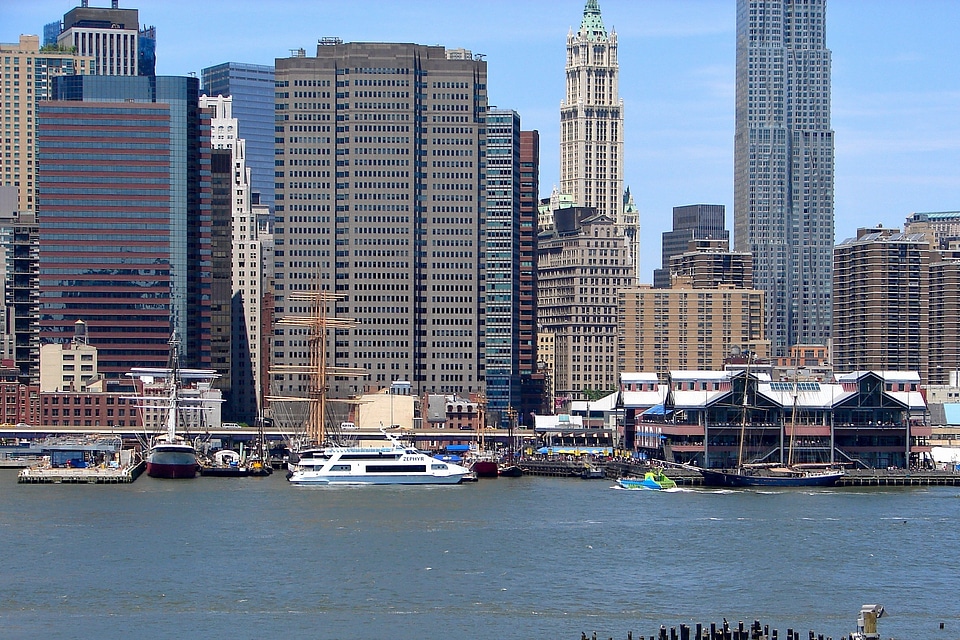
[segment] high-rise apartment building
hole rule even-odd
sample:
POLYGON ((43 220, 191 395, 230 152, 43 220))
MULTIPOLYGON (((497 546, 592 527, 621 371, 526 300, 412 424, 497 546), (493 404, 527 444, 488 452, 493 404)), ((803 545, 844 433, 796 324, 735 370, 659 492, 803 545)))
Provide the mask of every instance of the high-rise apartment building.
MULTIPOLYGON (((721 369, 734 348, 743 349, 764 358, 769 356, 769 341, 764 339, 763 293, 753 287, 753 261, 749 253, 729 252, 727 239, 689 239, 686 250, 670 258, 668 271, 671 275, 670 287, 661 288, 642 285, 620 289, 618 306, 620 337, 618 362, 620 370, 655 372, 665 380, 669 370, 700 370, 721 369)), ((694 214, 696 209, 687 209, 687 214, 694 214)))
POLYGON ((486 307, 485 342, 485 371, 487 411, 494 421, 507 427, 510 411, 519 409, 520 389, 519 353, 520 349, 520 263, 521 235, 520 200, 520 150, 521 142, 520 117, 516 111, 490 108, 486 118, 486 155, 485 296, 486 307))
POLYGON ((753 265, 752 256, 747 253, 729 251, 727 240, 702 239, 704 240, 690 240, 686 251, 670 258, 670 270, 673 280, 671 286, 678 281, 683 281, 689 286, 700 289, 717 288, 723 286, 732 286, 742 289, 753 289, 753 265))
POLYGON ((734 210, 734 249, 754 254, 755 286, 766 293, 766 326, 775 356, 785 356, 791 344, 826 344, 830 336, 832 312, 831 296, 834 232, 834 136, 830 122, 831 81, 831 53, 826 47, 826 0, 737 0, 736 107, 734 210))
POLYGON ((232 112, 238 123, 238 136, 246 141, 246 163, 251 172, 251 188, 259 199, 259 203, 272 208, 274 204, 274 66, 228 62, 202 69, 203 93, 212 97, 221 96, 233 98, 232 112))
MULTIPOLYGON (((369 374, 363 379, 327 379, 330 397, 344 397, 389 386, 393 380, 411 380, 415 393, 466 393, 484 391, 483 352, 485 194, 486 62, 466 54, 450 60, 444 47, 385 43, 345 43, 333 38, 320 41, 315 57, 298 56, 276 60, 276 86, 275 315, 272 355, 274 366, 308 366, 316 347, 309 329, 277 324, 286 316, 307 314, 306 303, 296 301, 297 294, 322 292, 342 296, 328 307, 328 315, 354 318, 357 326, 329 331, 325 338, 327 366, 365 367, 369 374)), ((303 395, 311 382, 297 374, 277 373, 271 377, 272 395, 303 395)))
POLYGON ((905 234, 896 229, 878 227, 859 229, 856 238, 848 238, 836 246, 834 262, 834 308, 833 363, 836 371, 847 372, 872 370, 918 372, 923 381, 928 381, 928 326, 930 307, 929 265, 931 260, 931 242, 922 234, 905 234))
POLYGON ((119 9, 119 0, 111 0, 111 8, 89 7, 88 0, 82 0, 81 4, 64 15, 57 43, 64 48, 73 48, 80 56, 90 56, 95 59, 92 74, 130 76, 155 74, 155 48, 156 36, 154 27, 140 28, 138 9, 119 9))
POLYGON ((555 228, 539 236, 538 244, 538 321, 543 330, 553 335, 555 352, 553 388, 556 402, 565 404, 572 400, 586 399, 588 392, 618 389, 617 347, 618 343, 617 294, 620 288, 634 284, 635 273, 618 226, 613 219, 590 208, 574 207, 554 211, 555 228))
POLYGON ((727 284, 709 288, 698 288, 685 278, 674 283, 672 288, 660 289, 645 285, 622 288, 619 292, 618 308, 620 331, 618 350, 618 367, 620 371, 655 372, 665 381, 670 370, 721 370, 734 347, 745 349, 764 359, 769 356, 769 342, 763 339, 763 292, 750 288, 741 288, 727 284))
POLYGON ((653 283, 655 288, 669 288, 671 284, 670 262, 672 257, 687 252, 691 240, 714 239, 729 242, 729 232, 725 227, 725 209, 724 205, 704 204, 673 207, 673 221, 672 230, 662 233, 662 257, 661 268, 654 270, 653 283))
POLYGON ((39 305, 37 266, 38 262, 39 234, 35 212, 19 213, 15 205, 17 200, 15 187, 0 187, 0 272, 2 276, 2 298, 0 304, 3 314, 3 358, 13 360, 20 384, 35 384, 39 378, 39 356, 40 346, 37 320, 39 305))
POLYGON ((39 105, 38 154, 43 169, 39 177, 40 284, 40 337, 43 342, 67 342, 73 338, 76 320, 86 322, 89 343, 99 349, 100 372, 119 377, 135 366, 167 366, 172 331, 181 338, 183 366, 209 368, 211 254, 209 198, 209 118, 198 106, 199 81, 192 77, 63 76, 54 82, 54 99, 39 105))
POLYGON ((929 267, 929 297, 927 357, 928 361, 928 374, 927 383, 933 385, 960 385, 960 238, 947 242, 937 251, 932 251, 929 267))
POLYGON ((18 43, 0 43, 0 65, 5 79, 0 87, 0 103, 4 113, 0 141, 5 149, 0 163, 0 185, 17 187, 19 212, 36 211, 36 110, 38 102, 49 98, 53 78, 68 75, 93 73, 93 57, 81 56, 66 50, 41 50, 38 35, 21 35, 18 43))
POLYGON ((262 252, 258 234, 258 224, 251 205, 250 170, 246 164, 246 141, 238 136, 238 120, 232 112, 234 98, 219 96, 200 96, 199 105, 210 112, 212 202, 212 249, 211 336, 212 368, 222 374, 215 384, 224 392, 224 416, 229 420, 251 424, 258 418, 263 386, 261 377, 262 363, 260 305, 264 286, 262 252))
POLYGON ((598 0, 587 0, 579 30, 568 32, 566 48, 566 90, 560 111, 560 192, 573 196, 576 205, 595 208, 599 214, 609 216, 620 229, 620 233, 627 243, 630 257, 636 267, 639 251, 636 215, 627 220, 624 215, 623 196, 623 140, 624 106, 618 91, 619 70, 617 36, 615 32, 608 33, 604 27, 598 0))

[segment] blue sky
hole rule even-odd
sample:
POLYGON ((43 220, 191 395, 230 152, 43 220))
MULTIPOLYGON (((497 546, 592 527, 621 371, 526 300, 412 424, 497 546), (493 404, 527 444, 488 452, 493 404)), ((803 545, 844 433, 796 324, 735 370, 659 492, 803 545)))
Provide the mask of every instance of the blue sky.
MULTIPOLYGON (((518 110, 523 127, 541 131, 541 193, 546 196, 559 178, 558 110, 564 91, 565 40, 568 29, 580 26, 582 0, 488 0, 484 2, 372 0, 207 0, 121 0, 120 6, 140 9, 140 22, 158 27, 158 74, 181 75, 226 61, 268 64, 302 46, 311 56, 318 38, 333 35, 347 41, 399 41, 467 48, 487 56, 490 105, 518 110)), ((832 126, 836 133, 835 217, 837 242, 854 234, 858 225, 900 226, 911 212, 960 210, 960 37, 960 3, 953 0, 829 0, 827 10, 827 45, 833 51, 832 126)), ((650 281, 660 255, 660 234, 670 228, 672 206, 696 203, 726 204, 728 228, 732 230, 735 0, 599 0, 605 25, 619 36, 620 93, 625 103, 625 176, 641 211, 642 281, 650 281)), ((16 42, 20 33, 42 33, 42 25, 60 17, 77 3, 52 0, 0 0, 0 42, 16 42)), ((91 6, 109 6, 111 0, 90 0, 91 6)))

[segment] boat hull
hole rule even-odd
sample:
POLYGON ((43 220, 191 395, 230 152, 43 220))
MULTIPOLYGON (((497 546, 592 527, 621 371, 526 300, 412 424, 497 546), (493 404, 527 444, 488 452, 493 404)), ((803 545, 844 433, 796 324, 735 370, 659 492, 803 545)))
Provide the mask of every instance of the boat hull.
POLYGON ((794 476, 755 475, 731 473, 701 469, 705 485, 716 487, 826 487, 835 486, 843 476, 843 472, 831 473, 824 473, 794 476))
POLYGON ((488 460, 476 460, 470 468, 480 478, 495 478, 499 476, 499 466, 496 461, 488 460))
POLYGON ((637 490, 662 490, 675 488, 676 484, 673 480, 665 476, 656 476, 651 473, 647 473, 644 478, 620 478, 616 481, 620 487, 624 489, 637 490))
POLYGON ((522 477, 523 473, 522 468, 516 465, 501 465, 498 469, 498 475, 504 477, 522 477))
POLYGON ((161 449, 150 450, 146 459, 146 472, 148 476, 156 478, 180 479, 196 477, 198 465, 195 451, 178 448, 174 450, 161 449))
POLYGON ((462 480, 463 474, 454 474, 446 476, 418 475, 409 475, 403 476, 395 474, 371 475, 360 476, 356 475, 347 475, 341 476, 321 474, 309 471, 293 472, 288 479, 291 484, 300 485, 412 485, 439 484, 459 484, 462 480))

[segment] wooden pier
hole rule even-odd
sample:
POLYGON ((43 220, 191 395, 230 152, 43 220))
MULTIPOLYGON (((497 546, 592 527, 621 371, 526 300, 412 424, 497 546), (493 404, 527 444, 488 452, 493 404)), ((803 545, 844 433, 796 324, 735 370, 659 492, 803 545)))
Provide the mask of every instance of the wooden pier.
POLYGON ((48 467, 33 467, 22 469, 18 476, 18 484, 125 484, 134 482, 143 472, 146 466, 145 461, 141 460, 132 465, 118 468, 100 467, 76 468, 48 467))

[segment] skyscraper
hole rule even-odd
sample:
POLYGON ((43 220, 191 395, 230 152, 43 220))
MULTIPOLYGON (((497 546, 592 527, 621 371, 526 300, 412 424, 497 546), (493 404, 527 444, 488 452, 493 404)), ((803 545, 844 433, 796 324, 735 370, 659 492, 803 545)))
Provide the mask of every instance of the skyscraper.
POLYGON ((622 237, 612 218, 585 207, 573 207, 554 211, 555 228, 538 237, 538 321, 541 328, 554 336, 555 353, 553 386, 557 404, 588 398, 591 391, 614 391, 618 386, 617 359, 619 337, 617 311, 619 289, 635 283, 635 273, 622 237))
POLYGON ((835 312, 832 356, 835 369, 840 372, 873 371, 917 371, 925 383, 929 380, 929 317, 932 310, 942 308, 942 304, 932 305, 929 264, 936 256, 927 237, 921 233, 902 233, 897 229, 879 227, 858 229, 857 237, 846 239, 835 246, 835 277, 834 282, 835 312))
POLYGON ((212 199, 211 203, 212 233, 211 347, 213 368, 222 374, 215 384, 224 392, 225 404, 223 414, 229 420, 251 424, 259 416, 259 401, 263 387, 261 376, 263 353, 261 346, 261 302, 263 290, 262 250, 258 235, 258 225, 251 206, 250 171, 246 164, 246 141, 238 136, 238 120, 232 114, 233 98, 200 96, 200 106, 210 112, 212 199))
POLYGON ((669 288, 671 284, 670 259, 687 251, 691 240, 712 239, 729 241, 729 233, 724 226, 725 209, 723 205, 698 204, 673 207, 673 230, 662 233, 662 267, 654 271, 654 288, 669 288))
POLYGON ((34 125, 37 103, 50 97, 53 78, 59 76, 92 73, 94 60, 91 56, 80 56, 68 50, 41 51, 38 35, 21 35, 18 43, 0 43, 0 69, 4 74, 19 78, 11 83, 6 80, 0 88, 0 101, 4 106, 4 126, 0 140, 5 147, 4 156, 0 161, 0 185, 16 187, 19 212, 36 211, 35 193, 36 189, 35 179, 37 167, 36 154, 36 129, 34 125))
POLYGON ((39 103, 38 157, 43 168, 39 176, 40 272, 40 341, 67 342, 73 338, 76 320, 85 321, 90 343, 99 349, 100 369, 109 376, 120 376, 134 366, 167 366, 171 331, 176 331, 182 343, 182 361, 185 366, 208 368, 210 359, 210 181, 202 175, 209 172, 209 117, 198 108, 199 81, 192 77, 61 76, 54 83, 54 99, 39 103))
POLYGON ((212 98, 220 95, 233 97, 232 116, 238 120, 238 136, 246 141, 246 164, 251 170, 251 189, 259 195, 259 203, 274 208, 274 66, 228 62, 202 69, 203 92, 212 98))
MULTIPOLYGON (((366 379, 329 379, 330 397, 344 397, 389 386, 393 380, 411 380, 415 394, 483 392, 483 240, 485 177, 482 165, 486 136, 486 62, 465 54, 451 59, 443 47, 384 43, 344 43, 331 37, 320 41, 315 57, 298 56, 276 60, 276 98, 275 311, 277 319, 305 313, 297 294, 321 292, 343 296, 329 307, 329 315, 355 318, 357 326, 330 331, 325 340, 328 366, 367 368, 366 379)), ((307 366, 316 344, 307 330, 275 323, 272 349, 273 365, 307 366)), ((280 373, 271 376, 272 395, 299 395, 309 391, 309 381, 296 374, 280 373)))
POLYGON ((576 205, 595 208, 599 214, 610 217, 620 230, 628 245, 631 260, 636 264, 638 253, 637 221, 634 216, 629 221, 624 217, 623 194, 623 102, 618 93, 618 77, 617 36, 615 32, 608 33, 604 27, 598 0, 587 0, 578 32, 570 31, 567 36, 566 54, 566 93, 561 105, 560 192, 573 196, 576 205))
POLYGON ((491 108, 486 116, 486 223, 484 231, 486 238, 486 272, 484 289, 486 306, 485 340, 487 409, 489 415, 499 417, 499 422, 506 426, 509 409, 517 410, 520 398, 519 354, 520 350, 520 141, 520 116, 515 111, 491 108))
POLYGON ((156 63, 155 54, 156 33, 154 27, 140 29, 138 9, 119 9, 119 0, 111 0, 111 8, 89 7, 88 0, 82 0, 81 7, 76 7, 65 14, 62 23, 62 30, 58 36, 57 43, 64 47, 72 47, 82 56, 91 56, 95 59, 93 73, 97 75, 119 75, 123 76, 154 75, 156 63))
POLYGON ((766 292, 766 330, 774 356, 785 356, 793 344, 824 344, 829 339, 832 313, 832 276, 834 229, 834 134, 830 127, 831 55, 825 40, 826 0, 737 0, 736 103, 734 211, 734 248, 754 254, 755 287, 766 292))

